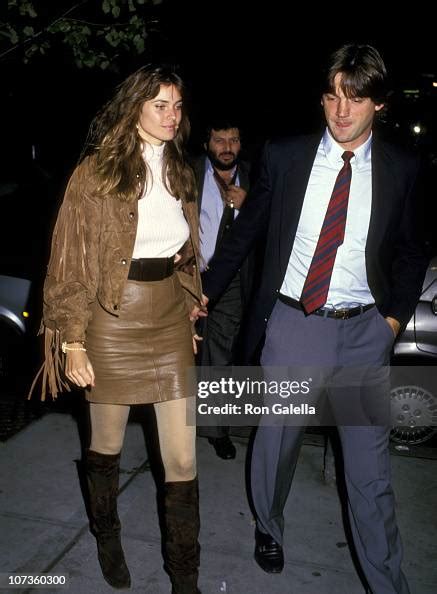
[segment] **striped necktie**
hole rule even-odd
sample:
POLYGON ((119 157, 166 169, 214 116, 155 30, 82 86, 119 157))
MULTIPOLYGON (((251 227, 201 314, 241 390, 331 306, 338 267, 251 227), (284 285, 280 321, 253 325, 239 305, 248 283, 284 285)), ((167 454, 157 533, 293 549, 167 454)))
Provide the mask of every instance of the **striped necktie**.
POLYGON ((322 307, 326 302, 334 264, 338 247, 343 243, 344 239, 347 211, 352 171, 350 161, 354 154, 350 151, 345 151, 342 156, 344 164, 338 174, 321 229, 318 241, 304 285, 300 300, 307 315, 322 307))

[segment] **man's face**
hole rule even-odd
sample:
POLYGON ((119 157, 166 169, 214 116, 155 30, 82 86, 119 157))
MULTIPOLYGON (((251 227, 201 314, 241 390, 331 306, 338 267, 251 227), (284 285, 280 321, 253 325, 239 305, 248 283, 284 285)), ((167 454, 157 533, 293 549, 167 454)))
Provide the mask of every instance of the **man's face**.
POLYGON ((206 151, 211 161, 218 169, 227 170, 233 168, 237 160, 241 147, 240 136, 238 128, 231 128, 226 130, 212 130, 209 141, 205 146, 206 151))
POLYGON ((323 107, 327 124, 332 136, 340 146, 346 150, 353 150, 365 142, 370 134, 376 112, 382 109, 385 105, 381 104, 377 105, 369 97, 355 97, 347 98, 344 94, 340 87, 342 74, 338 73, 334 78, 335 88, 335 92, 323 94, 321 103, 323 107))

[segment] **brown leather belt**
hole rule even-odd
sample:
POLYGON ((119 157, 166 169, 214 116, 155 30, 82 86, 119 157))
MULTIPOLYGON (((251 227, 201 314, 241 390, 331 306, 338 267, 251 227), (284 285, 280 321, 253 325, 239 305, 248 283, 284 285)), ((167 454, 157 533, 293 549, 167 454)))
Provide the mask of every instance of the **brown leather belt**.
MULTIPOLYGON (((364 313, 376 305, 372 303, 364 306, 359 306, 351 308, 337 309, 321 308, 316 310, 311 314, 337 319, 345 320, 364 313)), ((305 313, 302 304, 298 301, 290 297, 280 293, 279 298, 282 302, 289 306, 299 310, 305 313)))
POLYGON ((174 257, 168 258, 150 258, 132 259, 127 279, 139 281, 158 281, 163 279, 172 275, 174 271, 174 257))

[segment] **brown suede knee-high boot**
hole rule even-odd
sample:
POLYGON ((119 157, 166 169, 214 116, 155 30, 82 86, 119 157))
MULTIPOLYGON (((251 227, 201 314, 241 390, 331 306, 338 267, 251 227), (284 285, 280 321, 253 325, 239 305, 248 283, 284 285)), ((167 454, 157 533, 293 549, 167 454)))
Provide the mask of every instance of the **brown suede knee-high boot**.
POLYGON ((164 483, 164 519, 165 525, 164 544, 165 566, 172 584, 172 594, 201 594, 197 587, 200 550, 198 539, 200 524, 199 518, 198 485, 197 478, 189 481, 169 482, 164 483))
POLYGON ((131 583, 129 571, 126 564, 120 538, 120 523, 117 511, 117 502, 119 478, 119 470, 120 454, 114 455, 103 454, 89 450, 86 457, 86 471, 89 495, 91 522, 91 529, 97 540, 98 557, 104 578, 113 588, 129 588, 131 583))

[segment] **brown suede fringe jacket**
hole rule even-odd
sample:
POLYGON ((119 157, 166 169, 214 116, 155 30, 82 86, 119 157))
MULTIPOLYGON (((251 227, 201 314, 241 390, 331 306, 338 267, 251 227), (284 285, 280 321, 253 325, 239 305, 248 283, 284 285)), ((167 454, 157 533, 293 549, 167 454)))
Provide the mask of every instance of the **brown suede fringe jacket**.
MULTIPOLYGON (((74 171, 69 181, 58 216, 53 235, 50 258, 44 288, 44 300, 43 321, 39 332, 45 334, 45 360, 31 387, 30 395, 42 373, 42 397, 44 401, 47 390, 55 398, 60 391, 71 388, 62 375, 63 364, 62 342, 85 341, 87 326, 91 316, 90 306, 96 299, 107 312, 117 316, 132 257, 138 224, 138 201, 124 201, 115 196, 100 197, 97 192, 97 183, 92 167, 92 157, 87 157, 74 171)), ((202 293, 199 266, 199 234, 198 209, 195 201, 190 202, 182 201, 183 212, 190 228, 190 237, 178 253, 181 257, 174 267, 184 291, 187 307, 187 315, 195 305, 200 303, 202 293)))

